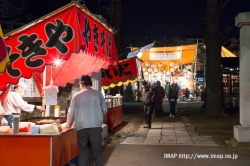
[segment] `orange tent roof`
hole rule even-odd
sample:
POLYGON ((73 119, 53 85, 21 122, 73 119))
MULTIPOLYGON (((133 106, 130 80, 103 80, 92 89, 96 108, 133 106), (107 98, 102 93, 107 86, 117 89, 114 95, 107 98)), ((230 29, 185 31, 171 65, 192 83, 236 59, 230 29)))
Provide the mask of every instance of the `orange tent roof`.
MULTIPOLYGON (((149 61, 156 62, 160 61, 167 62, 173 62, 171 61, 178 62, 184 64, 186 64, 194 62, 196 53, 196 49, 197 45, 195 44, 193 45, 178 46, 170 47, 156 47, 150 48, 150 49, 143 52, 142 53, 141 57, 138 57, 143 61, 149 61), (154 60, 150 59, 150 54, 152 54, 153 53, 177 53, 181 55, 181 57, 180 59, 176 59, 158 60, 154 60)), ((137 49, 138 48, 133 48, 133 50, 137 49)))

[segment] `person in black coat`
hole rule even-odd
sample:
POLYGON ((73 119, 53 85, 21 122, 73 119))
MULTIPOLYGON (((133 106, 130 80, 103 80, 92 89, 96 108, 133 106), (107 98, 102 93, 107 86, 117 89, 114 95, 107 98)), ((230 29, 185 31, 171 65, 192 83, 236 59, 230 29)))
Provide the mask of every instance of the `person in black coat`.
POLYGON ((144 106, 144 115, 146 123, 146 127, 145 125, 144 128, 151 128, 152 115, 154 106, 155 94, 155 93, 152 89, 145 80, 144 82, 143 80, 142 85, 142 99, 144 106))
POLYGON ((185 99, 188 100, 190 95, 190 92, 188 88, 186 88, 185 95, 185 99))
POLYGON ((178 86, 176 84, 172 84, 170 87, 168 94, 168 98, 170 107, 170 115, 169 117, 175 118, 175 111, 177 103, 178 95, 178 86))

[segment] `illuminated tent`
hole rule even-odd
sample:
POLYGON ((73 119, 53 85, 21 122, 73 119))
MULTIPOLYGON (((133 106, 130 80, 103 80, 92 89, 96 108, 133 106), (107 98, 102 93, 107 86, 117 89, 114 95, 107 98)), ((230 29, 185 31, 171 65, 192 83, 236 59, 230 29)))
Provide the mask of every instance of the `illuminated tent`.
POLYGON ((195 61, 196 49, 196 44, 192 45, 179 46, 171 47, 153 47, 146 51, 142 52, 140 59, 144 62, 148 61, 156 63, 162 62, 164 67, 164 70, 168 71, 170 62, 174 62, 179 64, 187 64, 192 63, 195 61))
POLYGON ((126 59, 121 61, 120 60, 118 65, 114 66, 113 65, 111 66, 107 69, 102 70, 102 85, 104 89, 112 88, 116 86, 120 86, 124 84, 128 84, 130 82, 134 82, 142 79, 142 69, 141 62, 139 59, 135 58, 130 58, 132 59, 126 59))
MULTIPOLYGON (((88 11, 88 9, 75 3, 71 3, 47 15, 24 26, 8 34, 6 34, 4 38, 7 46, 10 59, 10 64, 4 73, 0 74, 0 90, 4 90, 7 84, 17 84, 21 77, 30 78, 35 70, 40 73, 43 72, 46 65, 54 65, 55 59, 62 59, 62 64, 58 72, 52 72, 58 76, 54 77, 54 86, 64 86, 68 82, 74 82, 74 80, 84 74, 90 75, 93 72, 98 72, 102 68, 107 68, 111 65, 116 65, 118 61, 118 57, 116 47, 113 30, 88 11)), ((42 89, 38 87, 40 91, 42 89)), ((39 81, 39 79, 34 80, 39 81)), ((38 78, 39 76, 34 77, 38 78)))

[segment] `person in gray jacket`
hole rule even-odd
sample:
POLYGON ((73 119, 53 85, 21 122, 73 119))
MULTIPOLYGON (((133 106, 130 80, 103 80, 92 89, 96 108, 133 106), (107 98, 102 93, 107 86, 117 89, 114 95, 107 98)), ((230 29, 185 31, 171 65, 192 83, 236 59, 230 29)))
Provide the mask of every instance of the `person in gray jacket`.
POLYGON ((67 122, 66 127, 70 128, 73 127, 77 132, 78 156, 78 166, 87 166, 89 157, 90 147, 92 147, 93 151, 93 155, 94 161, 96 166, 103 166, 102 159, 102 146, 101 148, 102 134, 101 136, 102 131, 103 115, 105 115, 107 111, 107 106, 104 98, 101 92, 95 90, 91 88, 92 84, 91 77, 87 76, 88 75, 84 75, 80 78, 79 82, 81 89, 81 91, 75 94, 72 98, 67 117, 67 122))

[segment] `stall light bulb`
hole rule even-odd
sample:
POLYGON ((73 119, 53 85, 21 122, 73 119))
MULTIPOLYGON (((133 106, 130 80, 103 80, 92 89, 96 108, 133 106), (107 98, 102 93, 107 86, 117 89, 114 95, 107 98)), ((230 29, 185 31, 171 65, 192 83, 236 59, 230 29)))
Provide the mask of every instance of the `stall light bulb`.
POLYGON ((59 66, 61 62, 60 61, 59 59, 56 59, 54 63, 56 66, 59 66))
POLYGON ((138 52, 137 57, 140 58, 141 58, 142 54, 142 52, 138 52))

